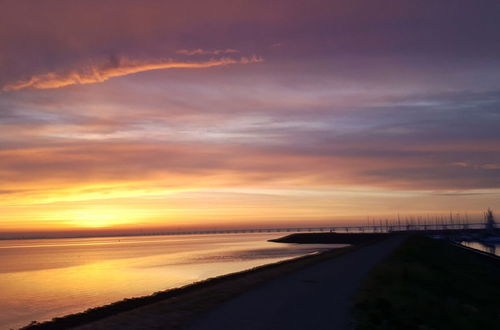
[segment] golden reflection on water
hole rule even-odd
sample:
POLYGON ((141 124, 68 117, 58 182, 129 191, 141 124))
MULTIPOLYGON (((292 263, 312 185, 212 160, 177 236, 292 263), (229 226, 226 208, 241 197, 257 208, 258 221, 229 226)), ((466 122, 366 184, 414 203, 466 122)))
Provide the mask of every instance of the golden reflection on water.
POLYGON ((270 243, 266 239, 274 238, 277 234, 255 234, 237 235, 228 235, 176 237, 144 237, 104 238, 18 241, 0 241, 0 256, 2 260, 0 267, 0 287, 3 297, 0 301, 0 329, 25 325, 33 320, 45 320, 70 313, 79 312, 88 308, 109 303, 129 297, 147 295, 154 292, 184 285, 197 281, 216 276, 246 269, 323 249, 325 245, 313 247, 270 243))

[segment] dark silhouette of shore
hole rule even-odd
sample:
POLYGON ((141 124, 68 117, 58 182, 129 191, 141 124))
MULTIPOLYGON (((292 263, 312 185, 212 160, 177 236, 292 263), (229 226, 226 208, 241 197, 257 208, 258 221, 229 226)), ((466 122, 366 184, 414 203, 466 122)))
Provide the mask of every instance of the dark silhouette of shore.
POLYGON ((297 233, 276 239, 269 240, 272 242, 285 243, 310 244, 361 244, 376 240, 384 239, 389 237, 394 234, 388 233, 297 233))

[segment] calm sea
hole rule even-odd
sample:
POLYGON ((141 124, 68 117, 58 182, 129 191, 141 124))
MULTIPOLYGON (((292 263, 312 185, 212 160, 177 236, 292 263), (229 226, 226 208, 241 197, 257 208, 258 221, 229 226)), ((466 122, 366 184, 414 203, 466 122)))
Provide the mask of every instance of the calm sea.
POLYGON ((487 244, 479 242, 461 242, 462 245, 475 249, 499 256, 500 256, 500 243, 493 243, 487 244))
POLYGON ((151 236, 95 238, 22 240, 5 240, 0 242, 0 329, 18 328, 34 320, 43 321, 70 313, 80 312, 88 308, 110 303, 128 297, 148 295, 154 292, 184 285, 212 277, 325 250, 343 245, 298 245, 266 242, 281 235, 278 233, 260 234, 233 234, 174 236, 151 236))

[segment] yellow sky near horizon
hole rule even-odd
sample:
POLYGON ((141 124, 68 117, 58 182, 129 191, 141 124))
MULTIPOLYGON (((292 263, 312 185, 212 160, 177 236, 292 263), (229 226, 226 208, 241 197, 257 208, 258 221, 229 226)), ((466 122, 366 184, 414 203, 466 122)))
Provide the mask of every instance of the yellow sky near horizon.
POLYGON ((429 216, 448 216, 449 210, 455 213, 460 212, 462 217, 467 213, 472 222, 480 219, 485 197, 481 193, 493 193, 490 199, 491 204, 496 202, 499 193, 490 191, 477 192, 477 196, 472 195, 462 196, 458 194, 442 195, 429 192, 408 192, 366 189, 305 189, 301 190, 287 189, 221 189, 196 189, 174 192, 156 191, 146 195, 136 195, 129 191, 118 193, 113 197, 100 196, 94 195, 90 198, 82 198, 62 196, 60 200, 46 203, 17 204, 0 204, 0 212, 2 216, 2 227, 0 232, 36 232, 74 230, 164 230, 273 227, 313 226, 327 226, 351 224, 367 224, 367 216, 373 221, 396 220, 398 211, 402 217, 409 216, 425 218, 429 216))

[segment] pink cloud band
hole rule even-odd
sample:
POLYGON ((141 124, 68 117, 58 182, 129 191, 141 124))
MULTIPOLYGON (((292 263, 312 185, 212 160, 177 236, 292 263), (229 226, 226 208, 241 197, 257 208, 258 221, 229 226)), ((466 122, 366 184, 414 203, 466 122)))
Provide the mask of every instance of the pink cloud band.
POLYGON ((51 72, 43 74, 35 75, 26 80, 22 80, 8 84, 3 87, 3 91, 15 91, 25 89, 50 89, 59 88, 71 85, 101 83, 111 78, 148 71, 167 69, 177 69, 181 68, 190 69, 198 69, 229 65, 232 64, 248 64, 262 62, 262 58, 255 56, 238 58, 237 59, 225 57, 196 62, 178 61, 172 59, 168 59, 157 61, 136 61, 125 58, 118 59, 113 58, 104 65, 92 65, 86 68, 65 73, 59 73, 51 72))

